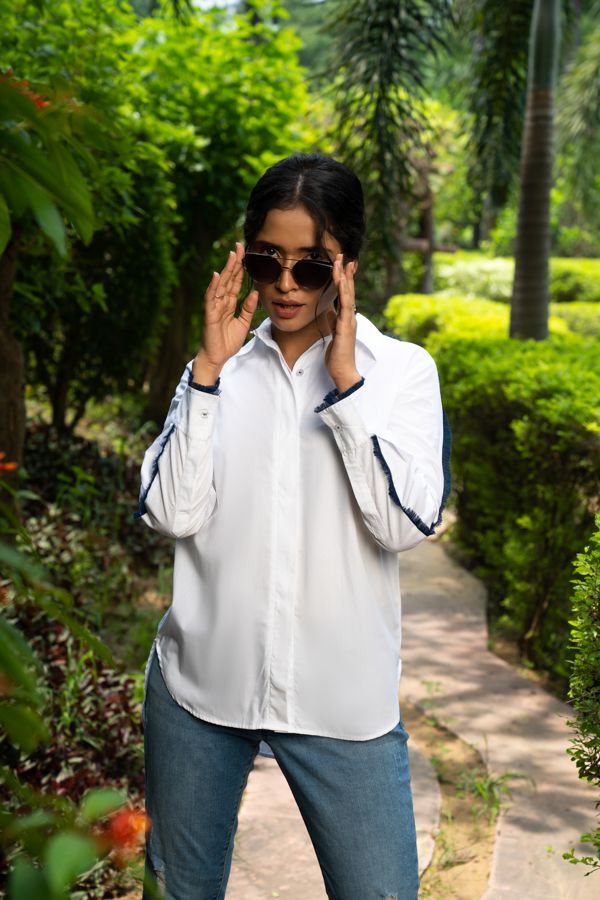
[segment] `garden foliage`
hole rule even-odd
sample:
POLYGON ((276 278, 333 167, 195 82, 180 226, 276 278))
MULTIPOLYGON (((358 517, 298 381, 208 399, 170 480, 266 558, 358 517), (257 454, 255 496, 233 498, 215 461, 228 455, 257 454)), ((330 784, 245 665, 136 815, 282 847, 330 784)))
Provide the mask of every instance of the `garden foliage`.
MULTIPOLYGON (((572 642, 576 652, 571 673, 569 694, 576 718, 570 724, 575 728, 576 736, 572 741, 568 752, 577 767, 580 777, 600 788, 600 515, 596 519, 596 530, 592 535, 590 543, 576 559, 573 599, 572 642)), ((572 862, 582 862, 594 869, 600 869, 600 824, 596 824, 594 831, 581 837, 581 841, 592 843, 597 857, 576 857, 573 851, 563 855, 572 862)))
MULTIPOLYGON (((436 269, 435 286, 437 290, 450 290, 459 295, 485 297, 494 300, 506 302, 510 301, 514 271, 514 261, 509 258, 490 258, 478 253, 460 252, 455 254, 440 253, 436 255, 436 269)), ((551 258, 550 267, 550 299, 555 302, 600 302, 600 259, 551 258)), ((597 314, 600 318, 600 306, 597 314)))
POLYGON ((492 616, 518 638, 525 657, 564 678, 568 675, 570 586, 573 556, 585 546, 600 496, 600 400, 599 341, 567 333, 564 321, 550 323, 555 333, 548 342, 516 342, 504 337, 508 311, 503 304, 444 296, 401 295, 391 298, 386 309, 387 323, 396 336, 426 345, 438 363, 446 410, 453 430, 454 496, 458 518, 454 534, 468 561, 489 585, 492 616))
MULTIPOLYGON (((170 555, 165 540, 129 526, 137 492, 139 460, 124 456, 124 433, 117 434, 108 409, 105 420, 96 422, 102 442, 60 437, 38 422, 30 424, 25 457, 29 490, 20 492, 23 525, 11 521, 0 506, 0 532, 6 531, 17 547, 0 546, 2 620, 0 626, 0 790, 3 863, 0 867, 0 891, 6 886, 10 900, 64 900, 67 894, 87 900, 106 896, 107 882, 132 885, 128 871, 116 875, 115 865, 128 848, 139 850, 146 820, 134 807, 141 805, 143 784, 140 715, 141 672, 159 613, 155 608, 147 616, 136 602, 145 573, 170 555), (120 654, 117 661, 103 638, 120 654), (126 674, 123 661, 136 675, 126 674)), ((139 458, 145 437, 128 434, 128 443, 139 458)))
MULTIPOLYGON (((56 4, 19 0, 11 9, 0 37, 0 54, 10 57, 15 73, 38 84, 49 82, 77 109, 84 104, 87 116, 83 123, 95 141, 88 148, 83 134, 77 146, 94 208, 97 230, 86 247, 69 225, 66 232, 71 254, 63 261, 39 233, 32 233, 25 258, 18 267, 12 321, 28 355, 28 383, 39 383, 48 392, 57 428, 74 425, 89 398, 101 399, 113 391, 138 390, 149 375, 152 360, 160 356, 159 370, 166 373, 168 399, 157 400, 162 415, 184 362, 200 337, 191 335, 190 324, 200 309, 204 285, 229 249, 251 185, 264 167, 289 152, 306 147, 312 138, 307 93, 296 56, 299 41, 289 30, 264 23, 251 9, 246 15, 230 16, 223 9, 190 13, 183 22, 161 14, 140 21, 129 4, 106 4, 96 0, 56 4), (167 349, 158 342, 170 328, 174 336, 167 349)), ((37 116, 51 121, 59 106, 55 99, 37 116)))

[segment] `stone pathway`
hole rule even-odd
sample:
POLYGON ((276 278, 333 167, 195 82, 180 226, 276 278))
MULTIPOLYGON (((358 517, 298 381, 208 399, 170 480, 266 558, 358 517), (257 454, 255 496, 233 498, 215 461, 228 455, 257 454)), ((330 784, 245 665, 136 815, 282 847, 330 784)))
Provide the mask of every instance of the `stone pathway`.
MULTIPOLYGON (((480 900, 593 900, 600 896, 600 875, 584 876, 584 868, 564 862, 562 852, 578 845, 578 835, 592 827, 597 792, 579 780, 574 766, 565 752, 571 734, 566 724, 569 708, 546 693, 487 650, 484 586, 448 557, 439 541, 429 539, 401 557, 403 636, 401 695, 415 705, 432 709, 441 723, 480 751, 494 776, 514 771, 530 777, 535 782, 511 781, 513 803, 500 815, 489 887, 480 900)), ((227 900, 267 900, 278 897, 290 900, 325 900, 326 895, 314 851, 290 790, 274 759, 258 757, 245 791, 240 814, 227 900)), ((411 763, 421 871, 429 864, 440 813, 440 794, 431 764, 412 746, 411 763)))
POLYGON ((578 778, 575 767, 565 752, 572 734, 566 723, 570 708, 515 671, 510 665, 488 651, 484 588, 481 583, 449 558, 439 541, 427 540, 401 558, 403 640, 401 694, 416 705, 431 707, 441 723, 481 752, 491 774, 498 776, 510 771, 529 776, 534 782, 511 781, 512 803, 499 817, 489 888, 480 900, 596 900, 600 895, 600 878, 597 873, 584 877, 585 867, 571 865, 562 859, 562 853, 578 846, 578 837, 593 826, 598 791, 578 778))

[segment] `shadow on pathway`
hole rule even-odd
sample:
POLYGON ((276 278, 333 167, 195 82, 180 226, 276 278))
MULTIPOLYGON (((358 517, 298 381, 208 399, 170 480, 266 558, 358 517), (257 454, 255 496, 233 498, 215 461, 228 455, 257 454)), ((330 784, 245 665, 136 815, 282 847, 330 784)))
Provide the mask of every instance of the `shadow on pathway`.
POLYGON ((441 723, 479 751, 493 776, 517 771, 534 781, 511 781, 512 803, 499 817, 489 887, 481 900, 590 900, 600 897, 600 879, 596 873, 585 878, 585 868, 562 860, 562 853, 579 846, 579 836, 593 826, 597 791, 577 777, 577 770, 565 752, 572 734, 566 723, 571 709, 544 691, 487 649, 486 600, 484 585, 451 560, 437 540, 427 540, 401 558, 401 577, 403 636, 401 695, 417 706, 431 708, 441 723))

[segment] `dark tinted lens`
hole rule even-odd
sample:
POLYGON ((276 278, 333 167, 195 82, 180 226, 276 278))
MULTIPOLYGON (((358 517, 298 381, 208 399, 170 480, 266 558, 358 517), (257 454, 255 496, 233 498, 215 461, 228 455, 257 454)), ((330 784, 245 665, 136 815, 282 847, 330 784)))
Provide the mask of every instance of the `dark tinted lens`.
POLYGON ((327 263, 309 260, 301 260, 293 266, 292 273, 298 285, 307 289, 316 289, 324 287, 331 278, 332 270, 332 266, 327 263))
POLYGON ((277 259, 262 254, 254 253, 246 253, 244 257, 244 267, 255 283, 260 284, 269 284, 276 281, 281 271, 281 266, 277 259))

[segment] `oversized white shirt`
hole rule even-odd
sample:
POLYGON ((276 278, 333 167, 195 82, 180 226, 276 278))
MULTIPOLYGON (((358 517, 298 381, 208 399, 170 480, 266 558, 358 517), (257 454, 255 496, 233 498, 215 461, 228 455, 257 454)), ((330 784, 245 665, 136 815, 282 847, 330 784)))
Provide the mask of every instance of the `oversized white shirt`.
POLYGON ((424 348, 382 334, 365 316, 357 315, 356 366, 365 381, 338 396, 323 361, 330 335, 308 347, 290 370, 272 336, 268 318, 222 370, 218 394, 190 387, 191 363, 187 366, 172 401, 163 431, 144 455, 139 516, 151 527, 176 539, 172 604, 160 623, 155 644, 166 685, 176 701, 195 716, 223 725, 364 740, 384 734, 398 724, 401 632, 398 551, 409 549, 434 530, 445 498, 444 429, 437 370, 424 348))

